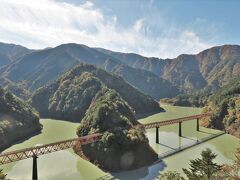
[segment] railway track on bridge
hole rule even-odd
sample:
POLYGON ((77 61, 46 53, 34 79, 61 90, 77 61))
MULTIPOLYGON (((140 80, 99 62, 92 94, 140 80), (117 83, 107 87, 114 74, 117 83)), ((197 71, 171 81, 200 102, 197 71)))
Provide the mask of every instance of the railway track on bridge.
MULTIPOLYGON (((46 154, 58 151, 67 149, 72 148, 78 143, 81 145, 89 144, 97 141, 101 138, 102 134, 100 133, 96 133, 98 134, 94 134, 76 138, 66 140, 52 143, 44 145, 37 146, 23 149, 9 152, 0 153, 0 165, 1 165, 29 158, 36 157, 46 154)), ((174 119, 162 121, 151 123, 140 125, 140 127, 147 129, 153 128, 157 128, 163 126, 179 123, 192 120, 195 119, 199 119, 205 117, 210 116, 210 114, 198 114, 200 115, 196 115, 185 117, 174 119)), ((158 136, 158 132, 157 135, 155 136, 158 136)), ((158 143, 158 141, 155 142, 158 143)))
MULTIPOLYGON (((14 151, 8 152, 0 153, 0 165, 1 165, 29 158, 33 158, 33 168, 32 179, 38 179, 37 170, 37 158, 42 155, 55 152, 58 151, 76 147, 77 153, 81 155, 82 153, 82 158, 86 159, 87 160, 84 154, 83 154, 81 146, 99 141, 101 139, 102 135, 101 133, 95 133, 97 134, 93 134, 77 138, 70 139, 43 145, 32 147, 14 151)), ((179 123, 179 136, 183 135, 182 134, 181 127, 181 123, 192 120, 196 119, 197 123, 196 130, 199 131, 199 119, 202 118, 210 116, 212 114, 198 114, 200 115, 196 115, 173 119, 151 123, 138 125, 136 127, 144 128, 145 129, 156 128, 156 143, 159 143, 159 127, 174 124, 179 123)), ((184 149, 180 149, 177 151, 168 153, 163 156, 165 157, 183 150, 184 149)), ((185 147, 185 149, 191 147, 196 144, 194 144, 188 147, 185 147)), ((207 140, 207 139, 203 141, 202 142, 208 141, 207 140)), ((198 145, 201 142, 197 142, 198 145)), ((210 139, 214 138, 215 137, 211 137, 210 139)))
POLYGON ((70 139, 49 144, 32 147, 14 151, 2 153, 0 155, 0 165, 1 165, 25 159, 34 157, 38 157, 38 156, 54 152, 67 149, 72 148, 79 143, 82 145, 89 144, 97 141, 101 138, 102 134, 98 133, 96 134, 94 134, 77 138, 70 139))
MULTIPOLYGON (((89 144, 97 141, 101 138, 102 134, 100 133, 96 133, 98 134, 94 134, 76 138, 66 140, 52 143, 44 145, 37 146, 23 149, 9 152, 5 152, 0 154, 0 165, 1 165, 29 158, 36 157, 46 154, 58 151, 67 149, 72 148, 77 144, 75 143, 79 143, 82 145, 89 144)), ((159 127, 183 122, 188 121, 195 119, 199 119, 205 117, 210 116, 210 114, 198 114, 200 115, 196 115, 185 117, 174 119, 162 121, 151 123, 140 125, 140 127, 147 129, 153 128, 157 128, 159 127)))
POLYGON ((195 120, 210 116, 212 114, 208 113, 204 113, 206 114, 202 114, 190 116, 179 118, 168 120, 156 122, 145 124, 143 125, 145 129, 155 128, 158 127, 174 124, 183 122, 188 121, 195 119, 197 119, 195 120))

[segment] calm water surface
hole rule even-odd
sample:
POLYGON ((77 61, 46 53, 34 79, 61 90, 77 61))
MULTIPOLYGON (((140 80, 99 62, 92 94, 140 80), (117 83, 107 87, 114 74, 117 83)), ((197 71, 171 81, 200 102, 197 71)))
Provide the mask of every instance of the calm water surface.
MULTIPOLYGON (((201 151, 207 148, 212 149, 218 156, 215 162, 224 163, 231 163, 233 158, 233 153, 237 147, 240 147, 239 141, 240 140, 230 135, 224 135, 219 137, 164 159, 162 161, 151 166, 132 171, 111 174, 104 172, 97 167, 75 155, 72 150, 65 150, 41 156, 38 159, 39 180, 81 180, 90 180, 100 178, 106 178, 113 176, 120 179, 134 180, 135 179, 153 179, 159 175, 162 172, 169 170, 175 170, 181 172, 183 167, 188 167, 189 160, 199 157, 201 151)), ((196 131, 196 121, 190 121, 182 123, 182 133, 183 137, 178 137, 178 125, 173 125, 162 127, 160 129, 160 144, 155 144, 155 129, 149 129, 146 133, 153 148, 159 154, 169 151, 188 144, 200 139, 211 135, 220 131, 208 129, 201 127, 199 132, 196 131)), ((44 144, 76 137, 75 131, 79 123, 72 123, 63 121, 46 119, 41 119, 41 123, 43 124, 43 129, 42 133, 31 138, 21 143, 15 145, 7 149, 6 151, 10 151, 42 144, 44 144)), ((202 113, 200 108, 164 106, 166 112, 156 114, 140 120, 140 122, 145 123, 164 120, 202 113)), ((6 165, 1 167, 8 174, 8 178, 16 180, 31 180, 32 162, 31 158, 6 165)))

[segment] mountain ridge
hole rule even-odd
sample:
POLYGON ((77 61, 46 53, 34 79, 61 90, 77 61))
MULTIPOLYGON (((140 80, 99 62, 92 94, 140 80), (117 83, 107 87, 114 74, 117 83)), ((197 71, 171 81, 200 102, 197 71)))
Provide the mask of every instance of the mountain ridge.
POLYGON ((186 93, 203 91, 212 92, 227 84, 232 79, 240 72, 240 45, 227 45, 217 46, 207 49, 196 54, 182 54, 175 58, 171 59, 162 59, 154 57, 145 57, 135 53, 124 53, 112 51, 101 48, 92 48, 82 44, 70 43, 60 45, 56 47, 33 51, 32 53, 24 55, 24 57, 18 61, 9 64, 0 69, 0 75, 11 80, 25 85, 28 90, 32 91, 48 83, 53 81, 63 73, 80 63, 87 63, 96 65, 112 73, 122 77, 131 84, 143 92, 153 97, 158 100, 162 98, 173 97, 183 92, 186 93))
POLYGON ((119 93, 122 98, 133 108, 137 115, 141 115, 159 112, 163 111, 163 110, 156 101, 149 96, 142 93, 132 86, 126 82, 120 77, 111 74, 95 66, 86 64, 81 64, 76 67, 65 73, 61 77, 51 84, 43 87, 39 89, 35 92, 31 98, 31 102, 32 106, 36 108, 39 112, 42 117, 61 119, 76 121, 80 121, 84 116, 88 108, 94 99, 95 95, 104 88, 112 89, 119 93))
POLYGON ((31 91, 35 90, 40 87, 48 83, 53 81, 62 74, 76 65, 80 63, 85 63, 97 65, 107 71, 122 77, 128 82, 143 92, 157 99, 164 97, 170 97, 174 96, 179 93, 177 88, 167 81, 146 70, 136 69, 122 63, 118 60, 95 50, 84 45, 72 44, 64 44, 51 49, 39 50, 26 55, 20 60, 2 68, 0 71, 1 76, 16 82, 24 83, 27 89, 31 91), (161 88, 164 86, 166 88, 161 88))

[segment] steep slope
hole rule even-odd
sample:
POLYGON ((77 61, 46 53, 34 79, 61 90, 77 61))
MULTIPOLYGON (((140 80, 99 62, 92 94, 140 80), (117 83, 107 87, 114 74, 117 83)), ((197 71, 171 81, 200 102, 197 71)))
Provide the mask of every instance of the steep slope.
POLYGON ((209 98, 208 103, 204 109, 203 111, 206 112, 210 112, 214 114, 209 118, 205 119, 202 123, 203 125, 216 128, 219 129, 224 129, 229 133, 238 137, 240 137, 240 77, 238 77, 228 84, 228 85, 224 86, 217 91, 209 98))
POLYGON ((25 55, 33 51, 34 50, 31 50, 19 45, 3 43, 0 42, 0 69, 1 67, 2 66, 11 63, 13 61, 17 60, 21 58, 25 55))
POLYGON ((132 67, 146 70, 152 72, 158 76, 163 78, 169 81, 175 85, 188 92, 193 90, 197 90, 213 91, 226 84, 240 73, 240 46, 236 45, 224 45, 211 48, 203 51, 198 54, 194 55, 180 55, 176 58, 172 59, 166 59, 150 58, 141 56, 137 54, 129 53, 120 53, 98 48, 97 50, 104 53, 116 58, 132 67))
POLYGON ((193 55, 181 55, 175 59, 171 60, 169 60, 165 67, 163 77, 168 80, 174 84, 187 91, 196 90, 198 90, 204 88, 207 84, 206 80, 205 80, 200 72, 199 66, 198 63, 193 55))
POLYGON ((20 98, 26 100, 30 97, 31 93, 27 90, 24 87, 24 86, 13 82, 3 77, 0 77, 0 86, 4 89, 10 92, 20 98))
POLYGON ((181 55, 174 59, 166 59, 166 60, 155 58, 144 57, 137 54, 129 53, 120 53, 98 48, 97 50, 116 58, 132 67, 137 68, 143 69, 154 73, 156 75, 165 79, 169 81, 175 85, 186 91, 189 91, 204 88, 207 84, 207 83, 200 72, 199 66, 195 56, 193 55, 181 55))
POLYGON ((126 53, 116 52, 101 48, 97 48, 95 49, 103 53, 111 56, 117 59, 123 63, 128 65, 129 66, 137 69, 141 69, 146 70, 152 72, 158 76, 162 76, 163 74, 164 67, 166 63, 166 61, 165 60, 154 57, 145 57, 138 54, 132 53, 126 53))
POLYGON ((214 86, 221 87, 224 85, 228 84, 230 80, 236 77, 240 72, 240 46, 236 45, 226 45, 224 46, 214 47, 210 49, 204 51, 198 54, 196 57, 198 61, 201 72, 203 76, 207 81, 209 85, 214 86))
MULTIPOLYGON (((227 45, 214 47, 201 52, 195 55, 188 55, 184 54, 172 59, 167 59, 151 58, 132 53, 121 53, 99 48, 91 48, 84 45, 72 44, 64 44, 54 48, 50 48, 38 51, 35 51, 25 56, 18 61, 10 64, 0 70, 0 75, 5 77, 15 82, 24 82, 29 90, 34 90, 56 79, 60 75, 68 70, 77 64, 82 62, 96 65, 108 71, 121 76, 132 85, 134 86, 143 92, 157 99, 168 97, 173 97, 179 94, 178 87, 186 92, 199 91, 212 92, 226 84, 240 72, 240 46, 236 45, 227 45)), ((6 64, 8 60, 5 60, 4 64, 6 64)), ((5 58, 6 59, 6 55, 3 54, 5 58)))
POLYGON ((145 135, 143 130, 135 126, 139 124, 134 118, 134 114, 130 106, 121 98, 119 94, 112 90, 105 88, 98 92, 90 106, 77 131, 78 136, 83 136, 94 133, 103 133, 103 135, 99 142, 92 143, 91 145, 82 146, 84 154, 88 157, 90 161, 98 165, 102 168, 112 171, 117 171, 134 169, 151 164, 158 159, 157 155, 149 145, 148 140, 145 135))
POLYGON ((93 48, 88 47, 83 45, 71 44, 65 44, 59 46, 55 48, 46 49, 34 52, 25 56, 19 61, 15 63, 9 65, 0 71, 1 75, 15 82, 24 82, 29 90, 34 90, 50 82, 53 82, 60 75, 73 67, 77 64, 82 62, 84 63, 93 64, 106 70, 122 77, 128 82, 143 92, 157 99, 164 97, 170 97, 174 96, 179 93, 177 88, 170 83, 163 79, 148 71, 133 68, 110 56, 100 52, 93 48))
POLYGON ((0 88, 0 150, 1 150, 7 147, 16 142, 36 133, 40 132, 41 128, 41 126, 39 122, 39 118, 35 111, 27 104, 20 99, 8 92, 0 88))
POLYGON ((57 80, 53 83, 47 86, 41 88, 34 93, 31 99, 32 105, 39 111, 41 116, 74 121, 80 121, 84 116, 92 101, 97 93, 102 90, 103 87, 108 87, 108 88, 116 90, 121 96, 136 112, 137 115, 141 115, 147 113, 158 112, 162 110, 159 106, 157 102, 153 100, 150 96, 145 95, 124 81, 121 77, 115 76, 107 72, 92 65, 81 64, 63 75, 57 80))
POLYGON ((0 53, 0 68, 12 62, 11 61, 6 55, 0 53))

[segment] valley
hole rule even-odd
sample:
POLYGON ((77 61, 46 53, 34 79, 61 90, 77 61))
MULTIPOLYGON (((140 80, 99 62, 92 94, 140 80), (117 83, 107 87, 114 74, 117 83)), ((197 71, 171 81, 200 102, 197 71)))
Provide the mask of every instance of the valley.
MULTIPOLYGON (((189 160, 193 157, 198 157, 202 150, 208 147, 218 154, 217 162, 222 163, 231 163, 234 156, 233 155, 234 150, 238 147, 238 139, 230 135, 226 134, 182 152, 169 157, 158 163, 141 169, 118 173, 108 174, 92 164, 80 158, 70 150, 61 151, 49 154, 39 157, 38 161, 39 179, 87 179, 96 179, 102 177, 112 177, 112 176, 123 179, 151 179, 157 177, 160 172, 165 172, 169 170, 176 170, 180 172, 183 167, 188 167, 189 160), (176 161, 182 163, 175 163, 176 161)), ((174 148, 179 146, 179 144, 184 145, 193 142, 190 139, 202 138, 210 135, 208 133, 215 133, 217 131, 200 127, 202 131, 206 132, 206 133, 196 132, 195 129, 195 123, 191 121, 183 124, 183 134, 186 138, 178 138, 178 129, 177 125, 167 126, 160 128, 160 142, 162 145, 155 143, 155 129, 148 130, 146 134, 149 139, 151 147, 159 154, 172 150, 163 145, 167 145, 174 148)), ((12 146, 4 151, 10 151, 37 145, 38 144, 44 144, 71 138, 76 137, 75 132, 80 123, 73 123, 64 121, 45 119, 41 119, 40 122, 43 126, 42 133, 27 140, 22 143, 12 146)), ((195 108, 171 106, 163 106, 166 112, 156 114, 139 120, 142 123, 146 123, 153 122, 160 119, 163 120, 197 114, 201 112, 201 108, 195 108)), ((9 178, 16 179, 31 179, 31 173, 32 159, 28 159, 2 166, 5 172, 7 173, 9 178)))
MULTIPOLYGON (((104 177, 114 177, 122 179, 151 179, 168 170, 180 172, 182 167, 187 167, 187 163, 190 159, 182 159, 186 152, 192 153, 191 157, 197 157, 204 148, 211 148, 218 156, 218 163, 230 163, 234 160, 233 153, 239 146, 238 138, 240 130, 239 125, 239 85, 238 68, 235 68, 236 72, 229 75, 230 69, 239 65, 238 53, 238 46, 224 46, 211 48, 196 55, 181 55, 174 59, 166 59, 148 58, 135 54, 119 53, 77 44, 64 44, 53 48, 49 48, 41 50, 27 50, 20 46, 19 54, 15 55, 15 51, 4 51, 9 59, 0 68, 0 81, 2 96, 2 118, 0 126, 5 135, 1 137, 8 143, 0 145, 2 149, 11 146, 7 151, 51 142, 79 136, 84 136, 95 133, 104 133, 99 142, 82 147, 75 147, 75 150, 79 148, 90 162, 80 159, 81 153, 77 155, 73 150, 66 150, 56 153, 57 156, 71 159, 69 163, 74 161, 77 166, 69 165, 73 170, 66 169, 65 173, 52 172, 51 178, 46 174, 46 179, 57 178, 69 178, 73 179, 89 177, 89 173, 82 174, 82 166, 92 169, 95 173, 93 179, 104 177), (144 131, 135 127, 140 123, 145 123, 181 117, 201 113, 211 113, 211 117, 200 120, 201 131, 195 131, 195 122, 186 122, 183 126, 183 136, 178 137, 176 124, 160 128, 160 144, 155 144, 154 129, 144 131), (228 133, 168 157, 157 163, 157 156, 179 148, 203 139, 220 132, 219 129, 228 133), (202 66, 202 58, 214 60, 212 66, 202 66), (213 73, 215 66, 219 66, 225 70, 221 75, 213 73), (179 158, 184 162, 180 165, 173 165, 171 160, 179 158), (227 141, 232 142, 230 147, 221 149, 227 141), (128 161, 122 160, 125 155, 135 157, 128 161), (219 76, 225 76, 226 80, 219 78, 219 76), (219 57, 214 57, 217 50, 219 57), (56 132, 58 125, 61 130, 56 132), (140 68, 137 63, 143 63, 140 68), (49 134, 50 129, 55 130, 49 134), (157 65, 151 63, 163 63, 157 65), (35 136, 36 132, 41 134, 35 136), (214 74, 211 78, 209 74, 214 74), (25 120, 33 118, 27 122, 25 120), (161 104, 170 104, 175 106, 161 104)), ((19 176, 18 172, 22 170, 18 166, 24 167, 24 162, 29 162, 28 159, 8 165, 4 165, 4 172, 15 179, 19 176)), ((44 155, 43 159, 57 158, 51 155, 44 155)), ((2 44, 7 47, 16 47, 12 45, 2 44)))
POLYGON ((240 38, 239 33, 240 1, 215 0, 206 1, 173 0, 169 1, 159 0, 123 0, 119 1, 103 0, 0 0, 0 7, 0 180, 176 180, 240 180, 240 38))

